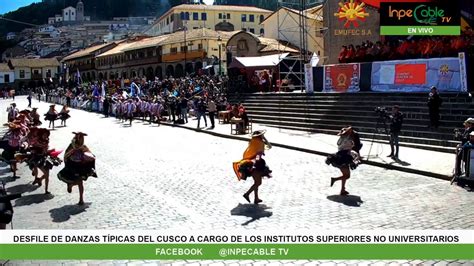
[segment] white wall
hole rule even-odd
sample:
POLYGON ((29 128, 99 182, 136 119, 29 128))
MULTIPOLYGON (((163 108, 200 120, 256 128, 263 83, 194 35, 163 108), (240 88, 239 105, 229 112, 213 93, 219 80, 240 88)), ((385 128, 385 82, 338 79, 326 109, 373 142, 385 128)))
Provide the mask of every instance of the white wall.
POLYGON ((5 84, 5 80, 4 79, 5 75, 9 75, 9 77, 10 81, 8 82, 13 83, 15 80, 15 75, 14 71, 9 71, 11 72, 0 72, 0 84, 5 84))

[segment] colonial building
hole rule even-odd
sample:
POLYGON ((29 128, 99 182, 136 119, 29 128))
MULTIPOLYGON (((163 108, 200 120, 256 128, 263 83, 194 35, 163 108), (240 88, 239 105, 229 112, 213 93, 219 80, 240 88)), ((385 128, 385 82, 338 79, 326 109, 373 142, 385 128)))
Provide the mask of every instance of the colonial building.
POLYGON ((12 83, 15 81, 15 77, 14 72, 9 66, 8 64, 4 64, 0 63, 0 86, 3 85, 12 83))
POLYGON ((105 44, 95 45, 91 47, 84 49, 69 55, 62 59, 62 63, 66 64, 66 68, 69 69, 69 74, 80 72, 84 81, 88 81, 95 80, 97 76, 96 67, 96 56, 109 50, 117 46, 117 43, 107 43, 105 44))
POLYGON ((258 34, 263 34, 263 28, 260 24, 266 17, 272 13, 271 11, 251 6, 238 6, 216 5, 189 5, 183 4, 172 8, 158 19, 149 30, 146 31, 146 34, 155 36, 175 32, 181 30, 186 27, 189 30, 194 29, 205 28, 220 31, 229 31, 244 30, 258 34))
POLYGON ((219 57, 221 60, 221 70, 225 73, 226 66, 225 45, 229 39, 235 32, 214 31, 209 29, 202 28, 193 30, 176 32, 171 34, 161 36, 128 40, 120 43, 114 48, 96 57, 96 67, 99 79, 107 79, 122 78, 126 79, 139 77, 140 78, 153 79, 157 77, 161 78, 165 76, 181 77, 188 73, 198 72, 207 66, 219 65, 219 57))
POLYGON ((84 5, 82 1, 83 0, 79 0, 76 6, 76 7, 69 6, 65 8, 62 10, 62 14, 58 14, 53 17, 49 17, 48 20, 48 24, 52 24, 64 22, 69 22, 67 23, 76 22, 81 22, 85 21, 90 20, 90 17, 86 17, 84 14, 84 5))
POLYGON ((254 57, 270 55, 274 54, 287 53, 299 53, 299 50, 295 47, 287 43, 274 39, 261 37, 251 33, 242 31, 235 34, 231 37, 227 43, 226 50, 231 58, 238 57, 254 57))
POLYGON ((56 58, 49 58, 47 59, 10 59, 8 63, 9 68, 14 70, 15 83, 19 84, 20 87, 27 82, 32 81, 38 81, 49 80, 53 78, 57 78, 60 71, 60 64, 56 58))

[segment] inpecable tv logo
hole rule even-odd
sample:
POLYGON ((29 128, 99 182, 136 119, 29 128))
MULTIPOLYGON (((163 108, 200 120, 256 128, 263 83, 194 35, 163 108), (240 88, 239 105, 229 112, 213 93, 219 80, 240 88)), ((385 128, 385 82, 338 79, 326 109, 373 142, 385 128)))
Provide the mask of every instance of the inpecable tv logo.
POLYGON ((458 0, 453 0, 448 3, 444 2, 418 3, 414 2, 404 3, 396 3, 382 2, 380 9, 381 35, 460 35, 460 12, 458 0))

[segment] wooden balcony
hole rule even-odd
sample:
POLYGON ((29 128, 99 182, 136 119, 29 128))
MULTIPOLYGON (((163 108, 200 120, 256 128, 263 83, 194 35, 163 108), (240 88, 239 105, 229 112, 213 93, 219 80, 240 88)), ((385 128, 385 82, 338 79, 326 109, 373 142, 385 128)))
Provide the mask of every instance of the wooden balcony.
POLYGON ((177 62, 184 61, 186 57, 186 61, 191 61, 195 59, 202 59, 206 57, 207 55, 206 51, 202 50, 195 50, 193 51, 189 51, 186 53, 182 52, 169 54, 164 54, 162 57, 162 62, 177 62))

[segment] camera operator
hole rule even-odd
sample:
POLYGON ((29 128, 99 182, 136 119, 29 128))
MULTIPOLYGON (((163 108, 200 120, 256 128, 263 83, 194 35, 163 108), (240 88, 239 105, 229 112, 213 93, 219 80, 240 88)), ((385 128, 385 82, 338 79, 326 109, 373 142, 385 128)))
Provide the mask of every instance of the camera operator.
POLYGON ((467 158, 463 158, 464 156, 461 148, 467 143, 468 143, 471 137, 470 135, 474 132, 474 118, 468 118, 464 123, 464 131, 462 132, 458 130, 455 130, 456 138, 456 139, 461 141, 461 144, 457 146, 458 150, 456 158, 455 173, 455 175, 460 175, 461 173, 461 162, 467 158))
POLYGON ((400 108, 398 105, 394 105, 392 109, 392 113, 389 117, 390 121, 390 140, 391 152, 389 156, 387 157, 390 157, 394 159, 398 159, 399 157, 399 137, 401 130, 403 122, 404 117, 403 113, 400 112, 400 108))

